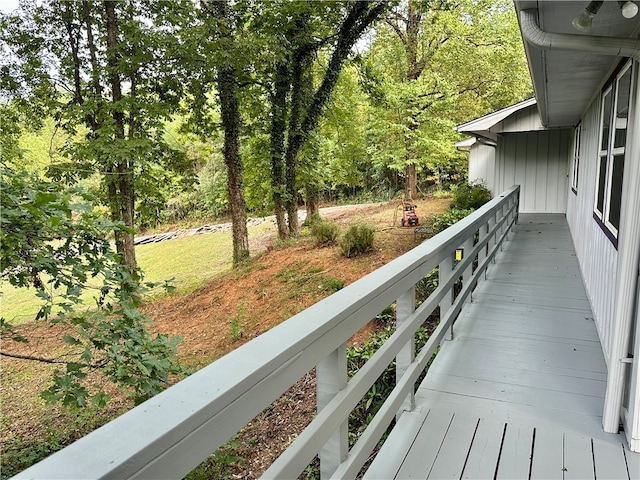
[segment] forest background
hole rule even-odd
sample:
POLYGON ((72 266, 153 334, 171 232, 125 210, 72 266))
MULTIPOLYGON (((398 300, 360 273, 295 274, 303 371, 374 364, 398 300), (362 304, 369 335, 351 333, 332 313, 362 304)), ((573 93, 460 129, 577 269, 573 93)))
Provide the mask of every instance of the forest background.
MULTIPOLYGON (((404 189, 409 197, 446 188, 465 179, 466 155, 455 150, 455 125, 522 100, 532 92, 513 7, 507 0, 433 0, 393 2, 160 2, 154 1, 106 2, 106 12, 99 1, 81 0, 74 2, 23 2, 19 15, 2 15, 2 161, 67 185, 79 184, 95 196, 100 212, 138 231, 164 224, 232 214, 236 208, 258 215, 276 212, 281 237, 298 234, 293 212, 303 203, 315 212, 319 200, 391 198, 404 189), (235 151, 224 148, 225 134, 235 137, 235 151), (222 110, 237 108, 237 119, 222 110)), ((125 232, 115 234, 124 238, 120 250, 133 266, 136 257, 125 232)), ((239 259, 249 255, 242 237, 233 254, 239 259)), ((240 212, 237 224, 246 221, 246 213, 240 212)))
MULTIPOLYGON (((42 303, 37 319, 77 330, 63 330, 59 344, 78 353, 62 362, 43 398, 75 408, 106 403, 109 396, 82 383, 97 368, 141 401, 165 387, 168 378, 185 374, 174 359, 178 340, 147 330, 148 319, 138 309, 148 285, 137 267, 134 236, 146 230, 206 223, 222 218, 232 218, 234 266, 250 257, 246 217, 275 214, 279 238, 286 239, 299 235, 297 209, 304 206, 312 220, 321 202, 367 202, 419 196, 446 190, 466 181, 466 154, 455 149, 455 125, 529 98, 532 90, 513 6, 508 0, 263 1, 57 0, 21 0, 19 10, 0 14, 0 105, 2 282, 22 289, 31 288, 42 303), (86 291, 98 292, 94 310, 79 309, 86 291)), ((0 327, 3 339, 24 340, 3 317, 0 327)))

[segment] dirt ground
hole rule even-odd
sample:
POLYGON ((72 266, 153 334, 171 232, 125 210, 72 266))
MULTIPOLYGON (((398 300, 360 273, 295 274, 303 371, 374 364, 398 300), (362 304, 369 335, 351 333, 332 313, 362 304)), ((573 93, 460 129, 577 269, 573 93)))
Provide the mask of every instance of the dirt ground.
MULTIPOLYGON (((144 312, 153 319, 153 330, 183 338, 178 354, 188 367, 199 368, 234 349, 332 293, 340 284, 346 286, 416 246, 422 240, 414 238, 413 228, 400 228, 400 213, 395 203, 334 208, 323 211, 323 218, 333 220, 342 228, 353 223, 366 223, 377 227, 374 251, 350 260, 342 256, 338 246, 318 248, 311 237, 303 235, 294 245, 274 247, 275 231, 252 241, 251 246, 254 258, 239 268, 213 279, 202 287, 186 295, 166 297, 144 306, 144 312)), ((234 441, 234 458, 225 474, 237 478, 257 478, 312 418, 315 411, 315 397, 314 372, 309 372, 282 397, 240 432, 234 441)), ((69 419, 60 408, 45 407, 37 395, 46 387, 47 377, 55 366, 38 364, 9 358, 2 358, 2 438, 5 448, 16 440, 45 438, 69 419)), ((29 324, 20 328, 25 335, 35 336, 38 340, 26 346, 5 341, 2 349, 26 355, 48 355, 59 349, 60 328, 29 324)), ((431 199, 420 201, 417 212, 423 224, 428 224, 431 217, 446 210, 450 199, 431 199)), ((129 407, 131 403, 111 387, 115 401, 104 413, 105 419, 129 407)), ((351 340, 351 344, 364 342, 376 325, 371 323, 351 340)), ((96 377, 95 382, 105 381, 96 377)))

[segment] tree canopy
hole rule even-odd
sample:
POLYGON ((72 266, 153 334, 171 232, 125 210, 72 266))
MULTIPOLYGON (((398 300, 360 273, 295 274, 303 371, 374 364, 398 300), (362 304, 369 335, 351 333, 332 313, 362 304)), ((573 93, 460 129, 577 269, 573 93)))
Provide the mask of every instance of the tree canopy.
POLYGON ((141 398, 158 390, 170 374, 179 370, 173 359, 175 340, 147 333, 146 320, 137 310, 145 285, 136 264, 134 238, 136 229, 195 216, 232 216, 235 265, 249 257, 247 215, 274 212, 280 238, 298 234, 298 208, 306 203, 309 214, 317 210, 319 199, 362 196, 391 199, 401 192, 410 197, 465 181, 465 157, 453 147, 459 137, 453 125, 520 101, 532 93, 513 6, 508 0, 402 0, 274 2, 255 0, 135 0, 109 1, 21 0, 18 12, 0 15, 0 143, 2 150, 2 277, 14 285, 34 288, 44 305, 39 316, 51 322, 63 322, 78 329, 63 340, 77 355, 55 378, 47 397, 83 405, 89 397, 81 382, 96 367, 134 389, 141 398), (81 307, 82 292, 96 291, 94 310, 81 307), (23 166, 27 149, 32 151, 28 168, 23 166))

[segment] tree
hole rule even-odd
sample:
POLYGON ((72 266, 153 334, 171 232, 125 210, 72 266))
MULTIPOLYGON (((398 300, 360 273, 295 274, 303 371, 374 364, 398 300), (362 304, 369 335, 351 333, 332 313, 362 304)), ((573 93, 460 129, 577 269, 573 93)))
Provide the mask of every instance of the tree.
POLYGON ((228 198, 232 222, 233 254, 233 264, 237 265, 243 260, 249 257, 249 250, 246 201, 244 196, 243 165, 240 148, 241 111, 237 92, 238 72, 238 65, 233 59, 239 52, 236 36, 238 34, 235 24, 234 12, 226 0, 219 0, 211 3, 204 1, 200 2, 207 13, 204 23, 205 30, 215 38, 218 55, 214 56, 216 63, 213 67, 215 71, 215 84, 217 88, 224 136, 223 155, 227 171, 228 198))
POLYGON ((153 188, 162 183, 148 180, 155 171, 148 166, 154 163, 169 169, 185 167, 184 155, 169 148, 162 138, 162 122, 176 110, 182 94, 181 85, 173 79, 179 66, 180 31, 190 17, 191 7, 188 1, 162 2, 129 0, 121 2, 86 0, 74 2, 51 0, 45 3, 22 1, 20 15, 4 16, 0 19, 0 35, 4 44, 12 48, 1 66, 3 72, 2 95, 22 100, 21 104, 39 104, 44 114, 53 117, 69 135, 65 153, 71 161, 58 164, 49 172, 56 180, 71 183, 97 172, 102 176, 104 199, 110 210, 112 220, 128 228, 114 230, 116 246, 122 262, 134 270, 136 265, 133 237, 134 232, 136 189, 140 187, 153 188), (84 137, 77 141, 78 133, 84 137))
POLYGON ((268 96, 270 103, 270 149, 273 198, 279 237, 297 236, 298 228, 297 205, 298 153, 310 135, 317 127, 324 108, 338 80, 340 73, 356 42, 363 34, 390 6, 390 1, 382 1, 333 3, 329 2, 316 4, 297 2, 286 4, 274 16, 263 19, 266 25, 270 21, 280 47, 269 72, 271 80, 268 96), (315 57, 321 48, 329 48, 328 63, 317 80, 312 77, 312 68, 315 57), (288 223, 284 222, 286 212, 288 223))
POLYGON ((32 174, 12 168, 3 162, 0 180, 0 198, 3 212, 0 218, 1 265, 0 278, 15 287, 32 288, 42 303, 36 319, 67 327, 61 341, 66 347, 63 356, 48 358, 11 353, 12 341, 28 341, 4 318, 0 318, 0 331, 3 336, 1 355, 59 365, 64 368, 54 371, 51 384, 41 395, 49 402, 61 401, 66 406, 83 407, 89 403, 99 406, 105 405, 109 398, 102 388, 93 391, 87 384, 87 377, 91 371, 97 371, 133 394, 137 403, 164 389, 171 375, 184 373, 176 360, 176 349, 180 340, 162 335, 151 335, 146 326, 150 322, 138 309, 146 290, 156 285, 143 283, 141 273, 120 262, 107 237, 110 232, 124 227, 93 215, 89 196, 76 188, 64 189, 57 184, 45 181, 32 174), (86 303, 91 296, 96 304, 92 308, 86 303))
POLYGON ((412 198, 417 195, 417 172, 427 168, 438 183, 449 156, 453 156, 451 148, 454 138, 451 128, 455 123, 519 101, 531 93, 530 85, 515 16, 510 2, 465 0, 454 2, 439 0, 424 2, 409 0, 400 4, 385 16, 386 26, 377 30, 377 40, 372 48, 371 57, 374 65, 383 65, 385 82, 385 101, 397 148, 394 165, 405 174, 405 196, 412 198))

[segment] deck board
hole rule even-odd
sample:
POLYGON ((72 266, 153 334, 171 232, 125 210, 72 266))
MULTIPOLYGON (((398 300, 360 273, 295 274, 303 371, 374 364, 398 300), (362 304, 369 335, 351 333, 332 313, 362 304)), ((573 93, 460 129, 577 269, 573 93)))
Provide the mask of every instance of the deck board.
POLYGON ((404 414, 369 469, 365 478, 565 478, 633 478, 637 478, 640 456, 625 449, 623 435, 604 434, 601 424, 607 369, 565 219, 562 215, 524 216, 475 291, 454 325, 454 339, 444 343, 416 394, 416 411, 404 414))
POLYGON ((530 478, 533 480, 563 480, 563 437, 562 432, 558 431, 543 429, 536 429, 531 464, 531 473, 530 478))
POLYGON ((564 434, 564 480, 581 480, 594 478, 594 468, 592 458, 589 462, 589 456, 592 452, 591 443, 591 439, 585 436, 579 435, 564 434))
POLYGON ((502 442, 505 430, 505 423, 489 419, 479 419, 479 421, 462 475, 463 479, 493 478, 495 474, 502 445, 502 442))
POLYGON ((533 428, 531 427, 508 425, 504 438, 499 464, 497 468, 496 479, 500 480, 513 479, 528 479, 530 470, 531 449, 533 438, 533 428))

